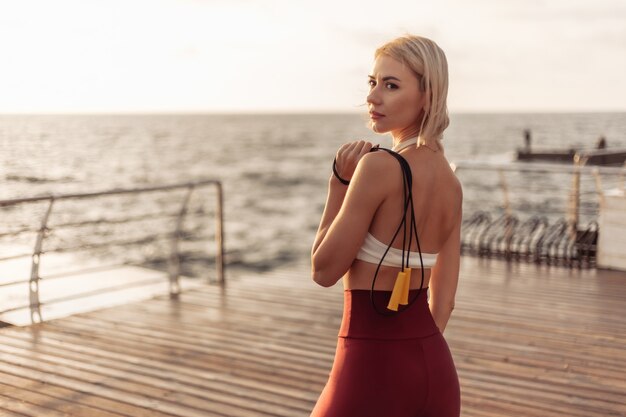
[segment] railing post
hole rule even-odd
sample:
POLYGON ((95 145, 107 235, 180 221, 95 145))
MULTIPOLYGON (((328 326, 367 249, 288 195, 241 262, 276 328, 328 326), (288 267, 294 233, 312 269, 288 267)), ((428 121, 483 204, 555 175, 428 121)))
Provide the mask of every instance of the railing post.
POLYGON ((181 236, 181 232, 189 201, 194 190, 194 186, 192 183, 189 187, 177 218, 176 227, 172 239, 171 251, 169 259, 169 274, 170 294, 171 298, 179 295, 181 290, 179 281, 180 271, 180 264, 179 241, 181 236))
POLYGON ((500 183, 503 192, 504 208, 506 216, 505 227, 504 239, 505 243, 505 257, 510 253, 510 245, 512 238, 512 233, 513 229, 512 224, 512 211, 509 197, 508 186, 504 172, 502 169, 499 169, 500 183))
POLYGON ((573 159, 574 161, 574 166, 572 184, 572 189, 570 197, 569 216, 569 231, 571 239, 576 239, 579 219, 580 195, 580 185, 581 167, 585 165, 587 161, 587 157, 581 155, 576 153, 573 159))
POLYGON ((217 193, 216 223, 216 243, 217 247, 216 256, 216 264, 217 280, 220 285, 224 285, 225 281, 224 270, 224 240, 223 217, 223 191, 221 182, 217 181, 216 183, 217 193))
POLYGON ((39 271, 43 242, 46 236, 48 220, 54 204, 54 196, 50 196, 49 205, 42 219, 41 226, 38 233, 32 257, 31 271, 29 283, 29 298, 31 323, 39 323, 43 321, 41 311, 41 307, 39 295, 39 271))

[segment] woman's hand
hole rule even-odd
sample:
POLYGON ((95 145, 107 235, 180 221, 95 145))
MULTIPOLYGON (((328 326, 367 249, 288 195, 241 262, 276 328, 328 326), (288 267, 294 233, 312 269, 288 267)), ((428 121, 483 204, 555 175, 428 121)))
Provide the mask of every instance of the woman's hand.
POLYGON ((357 141, 349 142, 341 146, 336 155, 336 167, 340 177, 346 180, 350 180, 360 159, 372 149, 372 143, 364 140, 357 141))

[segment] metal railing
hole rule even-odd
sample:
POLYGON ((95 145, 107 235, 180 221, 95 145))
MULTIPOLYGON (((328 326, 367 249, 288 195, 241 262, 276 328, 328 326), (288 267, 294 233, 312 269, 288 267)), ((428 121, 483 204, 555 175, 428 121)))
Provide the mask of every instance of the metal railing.
POLYGON ((464 218, 462 230, 462 253, 483 257, 497 257, 512 261, 521 261, 573 267, 595 267, 598 235, 598 215, 606 189, 624 189, 626 173, 626 167, 593 167, 584 165, 584 159, 573 165, 539 163, 511 163, 461 162, 454 164, 455 172, 463 184, 464 192, 464 218))
MULTIPOLYGON (((42 254, 68 252, 115 246, 144 245, 159 239, 170 239, 170 251, 167 262, 168 266, 169 294, 175 298, 180 292, 179 278, 181 274, 180 249, 180 242, 185 237, 183 233, 183 224, 188 212, 189 202, 195 190, 203 187, 214 186, 216 191, 215 224, 215 241, 216 245, 215 260, 217 282, 222 286, 225 280, 223 216, 223 191, 221 182, 217 180, 200 180, 191 182, 159 186, 119 189, 98 192, 82 193, 54 194, 34 197, 0 200, 0 208, 8 208, 38 203, 48 203, 39 226, 34 229, 27 227, 0 233, 0 237, 14 237, 31 232, 37 233, 32 253, 20 253, 9 256, 0 257, 0 262, 28 257, 32 258, 30 265, 30 279, 0 282, 0 288, 27 283, 29 291, 29 304, 3 309, 0 305, 0 314, 30 308, 31 323, 42 322, 41 307, 58 302, 70 300, 94 294, 90 292, 54 299, 42 304, 40 300, 40 282, 44 277, 40 277, 40 266, 42 254), (175 190, 186 190, 179 209, 172 213, 150 213, 112 220, 103 220, 71 221, 59 224, 53 228, 49 227, 55 204, 65 200, 81 200, 128 194, 133 195, 175 190), (122 225, 147 219, 154 220, 157 216, 175 218, 175 230, 171 233, 153 233, 137 239, 109 241, 104 243, 72 245, 43 250, 44 241, 48 238, 53 230, 99 225, 122 225)), ((102 292, 119 290, 120 286, 98 291, 102 292)), ((45 277, 47 279, 59 279, 64 274, 45 277)), ((124 264, 107 265, 110 268, 124 264)), ((143 280, 139 285, 151 283, 143 280)))

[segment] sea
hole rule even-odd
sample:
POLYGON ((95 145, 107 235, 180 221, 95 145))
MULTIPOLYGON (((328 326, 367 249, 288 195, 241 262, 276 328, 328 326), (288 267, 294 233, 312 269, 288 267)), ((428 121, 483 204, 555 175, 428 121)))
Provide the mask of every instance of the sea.
MULTIPOLYGON (((224 195, 224 239, 227 267, 256 271, 267 270, 295 262, 307 262, 324 206, 333 157, 341 144, 361 138, 390 148, 391 138, 368 130, 366 116, 361 114, 103 114, 99 115, 0 115, 0 200, 55 194, 81 193, 182 183, 204 179, 216 179, 222 182, 224 195)), ((86 256, 116 257, 163 268, 171 246, 168 234, 176 229, 176 219, 185 199, 185 190, 170 192, 77 199, 55 202, 50 213, 45 249, 79 250, 90 245, 96 248, 86 256), (104 247, 104 242, 124 242, 141 239, 147 232, 163 236, 143 244, 104 247), (119 220, 135 218, 127 224, 119 220)), ((626 148, 626 113, 525 113, 515 114, 453 113, 443 139, 447 160, 457 163, 482 161, 497 164, 514 163, 516 148, 523 146, 523 131, 530 128, 534 146, 548 148, 593 147, 599 136, 605 136, 609 147, 626 148)), ((188 270, 191 275, 212 264, 215 252, 212 240, 215 235, 215 191, 213 187, 202 187, 194 190, 184 223, 191 241, 186 257, 197 266, 188 270)), ((541 173, 536 175, 519 174, 507 184, 509 196, 521 213, 543 209, 554 216, 562 214, 562 203, 552 201, 557 193, 567 200, 569 180, 541 173), (544 194, 530 187, 538 185, 544 194)), ((10 253, 12 248, 32 249, 43 218, 49 208, 47 201, 0 208, 0 252, 10 253)), ((461 168, 457 173, 464 186, 464 216, 482 209, 497 211, 503 207, 496 171, 467 172, 461 168)))

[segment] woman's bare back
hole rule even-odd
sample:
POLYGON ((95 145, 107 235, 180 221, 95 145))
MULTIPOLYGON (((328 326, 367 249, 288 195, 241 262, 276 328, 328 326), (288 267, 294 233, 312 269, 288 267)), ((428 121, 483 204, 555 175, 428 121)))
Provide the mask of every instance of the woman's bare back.
MULTIPOLYGON (((459 182, 442 152, 435 152, 429 148, 424 146, 402 151, 401 155, 407 160, 411 168, 413 179, 413 197, 416 225, 422 253, 439 253, 450 235, 460 215, 462 196, 461 186, 459 182)), ((378 208, 372 220, 369 231, 374 237, 388 245, 400 223, 403 211, 403 190, 402 171, 397 160, 384 152, 378 152, 388 159, 389 168, 387 172, 389 187, 388 195, 378 208)), ((345 289, 371 289, 377 265, 355 259, 343 280, 345 289)), ((379 270, 374 290, 392 290, 399 268, 382 265, 379 270)), ((421 281, 421 270, 415 269, 411 278, 410 289, 419 288, 421 281)), ((402 249, 402 229, 392 244, 394 248, 402 249)), ((430 278, 430 269, 425 269, 423 287, 428 287, 430 278)), ((417 245, 414 238, 410 250, 417 251, 417 245)), ((407 213, 407 225, 410 220, 410 213, 407 213)))

